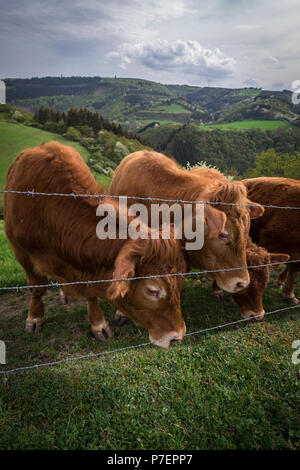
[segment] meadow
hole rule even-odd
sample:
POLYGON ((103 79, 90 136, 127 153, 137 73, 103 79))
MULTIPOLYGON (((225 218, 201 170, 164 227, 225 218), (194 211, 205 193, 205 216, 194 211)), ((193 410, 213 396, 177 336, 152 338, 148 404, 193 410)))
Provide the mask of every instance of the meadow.
MULTIPOLYGON (((66 139, 60 135, 25 125, 12 123, 4 121, 0 121, 0 189, 4 189, 6 181, 6 174, 9 166, 19 153, 24 149, 38 145, 44 142, 49 142, 54 140, 64 144, 73 146, 81 155, 86 162, 90 153, 78 143, 66 139)), ((3 195, 0 193, 0 215, 2 214, 3 202, 3 195)))
POLYGON ((88 160, 89 152, 76 142, 69 141, 60 135, 28 126, 1 121, 0 126, 0 188, 4 188, 5 184, 6 173, 10 164, 20 152, 26 148, 38 145, 44 142, 49 142, 53 140, 60 142, 64 144, 73 146, 81 155, 84 160, 88 160))
POLYGON ((238 121, 226 123, 222 124, 204 125, 198 127, 203 130, 208 130, 219 129, 224 130, 228 129, 233 130, 245 130, 258 128, 266 130, 273 130, 279 128, 294 128, 291 124, 285 121, 267 120, 241 120, 243 121, 238 121))
MULTIPOLYGON (((92 358, 0 376, 0 449, 250 449, 300 449, 299 406, 300 395, 298 366, 293 364, 291 343, 300 336, 300 308, 267 316, 262 322, 251 321, 187 337, 168 351, 149 346, 111 353, 99 358, 92 358)), ((45 296, 46 322, 40 335, 28 335, 24 329, 30 293, 22 289, 11 292, 0 291, 0 338, 5 341, 7 349, 7 365, 1 365, 2 370, 116 349, 148 342, 147 332, 129 322, 121 328, 114 323, 112 306, 105 301, 99 302, 114 331, 114 337, 109 345, 97 342, 90 332, 85 302, 72 299, 67 306, 60 306, 57 289, 51 287, 45 296)), ((182 308, 188 333, 234 321, 241 317, 237 306, 229 301, 217 302, 203 277, 185 279, 182 297, 182 308)), ((24 273, 15 260, 3 230, 3 221, 0 221, 0 287, 26 284, 24 273)), ((264 295, 264 309, 268 311, 288 307, 281 297, 281 292, 270 285, 264 295)), ((300 296, 300 283, 298 279, 295 295, 300 296)))

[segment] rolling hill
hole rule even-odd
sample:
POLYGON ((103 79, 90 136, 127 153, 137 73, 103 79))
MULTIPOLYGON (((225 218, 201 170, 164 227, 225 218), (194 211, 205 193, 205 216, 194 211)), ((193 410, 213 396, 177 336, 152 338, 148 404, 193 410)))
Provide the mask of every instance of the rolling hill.
POLYGON ((117 121, 130 130, 136 131, 155 121, 159 124, 168 122, 179 123, 183 124, 193 122, 200 125, 215 123, 226 123, 248 119, 257 120, 273 120, 287 122, 293 125, 300 126, 300 106, 293 105, 290 91, 286 90, 280 92, 263 90, 255 88, 241 88, 237 89, 210 87, 201 87, 182 85, 165 85, 147 80, 128 78, 80 77, 46 77, 27 79, 6 79, 7 93, 8 102, 32 112, 36 111, 40 106, 53 108, 62 111, 66 111, 72 107, 83 107, 93 111, 98 111, 106 119, 117 121))

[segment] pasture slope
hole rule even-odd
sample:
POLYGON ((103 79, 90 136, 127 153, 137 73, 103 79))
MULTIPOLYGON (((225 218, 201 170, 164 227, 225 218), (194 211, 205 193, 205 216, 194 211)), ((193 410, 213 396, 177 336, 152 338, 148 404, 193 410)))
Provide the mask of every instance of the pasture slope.
POLYGON ((253 129, 274 130, 280 128, 288 128, 292 129, 293 125, 285 121, 275 120, 252 120, 244 119, 246 120, 225 123, 223 124, 210 124, 199 126, 200 129, 205 130, 212 130, 217 129, 224 130, 228 129, 237 130, 253 129))
MULTIPOLYGON (((299 367, 292 362, 292 342, 300 337, 300 308, 268 316, 261 322, 249 322, 189 337, 167 351, 149 346, 113 353, 100 358, 85 359, 56 366, 25 371, 5 376, 0 374, 0 449, 182 449, 300 449, 300 432, 298 419, 300 392, 298 371, 299 367)), ((128 323, 120 329, 114 325, 114 337, 109 345, 98 343, 90 333, 85 303, 74 299, 65 307, 60 306, 57 289, 49 289, 46 298, 46 322, 40 335, 28 335, 24 330, 29 298, 29 292, 21 290, 0 295, 0 338, 5 341, 7 349, 7 366, 1 366, 1 370, 104 351, 111 351, 126 346, 148 342, 147 332, 128 323)), ((202 281, 190 278, 185 281, 182 297, 182 308, 188 332, 211 327, 240 319, 240 311, 231 302, 218 303, 213 299, 211 289, 206 287, 202 281)), ((25 276, 16 262, 3 232, 3 222, 0 221, 0 286, 25 285, 25 276)), ((266 312, 286 307, 279 290, 270 287, 265 291, 264 305, 266 312)), ((113 308, 106 302, 101 301, 101 307, 113 326, 113 308)), ((298 278, 295 294, 300 298, 300 283, 298 278)))
POLYGON ((9 166, 16 156, 24 149, 38 145, 44 142, 48 142, 54 140, 64 144, 73 146, 81 155, 84 160, 86 161, 89 155, 88 151, 76 142, 72 142, 57 134, 20 124, 16 124, 3 121, 0 124, 0 188, 4 188, 5 184, 6 173, 9 166))
MULTIPOLYGON (((58 134, 53 133, 35 128, 20 124, 11 123, 4 121, 0 121, 0 189, 4 189, 6 181, 6 174, 9 167, 12 162, 21 151, 27 148, 38 145, 44 142, 48 142, 54 140, 64 144, 73 146, 81 155, 86 162, 90 153, 78 143, 70 141, 58 134)), ((3 203, 3 195, 0 193, 0 217, 2 213, 3 203)))

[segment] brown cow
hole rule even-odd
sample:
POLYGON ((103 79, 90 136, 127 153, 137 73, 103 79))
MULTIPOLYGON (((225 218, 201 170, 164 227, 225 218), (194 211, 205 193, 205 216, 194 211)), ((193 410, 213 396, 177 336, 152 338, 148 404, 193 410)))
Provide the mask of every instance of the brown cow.
MULTIPOLYGON (((270 271, 270 267, 265 266, 256 268, 249 269, 250 279, 250 283, 248 287, 232 295, 233 300, 238 304, 241 309, 243 318, 248 318, 255 317, 256 320, 261 320, 264 316, 264 311, 262 299, 264 290, 269 282, 270 271)), ((274 253, 269 253, 265 248, 256 246, 249 236, 247 244, 247 266, 257 266, 271 263, 284 262, 289 260, 290 256, 286 254, 274 253)), ((215 281, 214 280, 213 291, 216 297, 222 298, 222 290, 219 289, 215 281)))
MULTIPOLYGON (((96 234, 96 227, 101 218, 96 216, 96 210, 99 205, 98 198, 78 197, 31 196, 6 193, 4 202, 5 231, 14 251, 16 258, 23 267, 30 285, 40 285, 47 284, 50 278, 60 282, 70 282, 104 280, 181 272, 186 272, 186 264, 180 242, 174 239, 166 240, 139 239, 135 240, 106 239, 100 240, 96 234)), ((111 331, 97 303, 97 297, 108 299, 118 308, 125 311, 136 324, 145 328, 149 331, 150 340, 163 347, 168 347, 170 343, 181 339, 186 331, 180 308, 180 292, 184 281, 183 277, 168 277, 159 278, 85 284, 80 284, 64 287, 64 294, 87 298, 88 302, 88 315, 92 331, 98 339, 103 340, 111 336, 111 331)), ((103 194, 104 190, 100 188, 79 154, 73 148, 54 142, 24 150, 11 165, 7 174, 7 190, 29 191, 33 189, 38 192, 85 194, 103 194)), ((39 331, 43 323, 44 309, 42 298, 46 290, 43 286, 31 289, 31 300, 26 326, 27 331, 39 331)), ((119 203, 109 198, 101 199, 100 204, 108 203, 113 206, 118 215, 119 203)))
MULTIPOLYGON (((266 208, 263 216, 258 220, 252 222, 250 234, 253 241, 261 246, 274 253, 285 252, 290 255, 291 259, 296 260, 300 260, 300 210, 266 208)), ((249 197, 254 201, 268 205, 300 207, 300 181, 287 178, 265 177, 247 179, 243 181, 247 188, 249 197)), ((300 262, 288 264, 286 268, 278 277, 274 285, 281 286, 285 283, 284 288, 284 295, 285 299, 293 303, 299 303, 294 292, 294 283, 296 275, 300 270, 300 262)))
MULTIPOLYGON (((146 151, 139 151, 127 156, 116 169, 109 191, 111 195, 118 195, 137 196, 136 200, 129 199, 128 203, 141 202, 137 197, 147 197, 180 200, 200 201, 204 200, 238 204, 246 204, 250 202, 247 197, 245 186, 240 183, 231 183, 223 176, 224 180, 209 177, 178 168, 175 161, 159 153, 146 151)), ((187 251, 188 262, 192 267, 210 270, 216 270, 226 268, 236 268, 246 266, 246 244, 250 226, 250 218, 258 217, 263 213, 263 209, 260 205, 250 208, 242 206, 228 206, 224 205, 212 206, 205 203, 205 220, 204 245, 201 250, 193 250, 187 251)), ((249 283, 249 274, 247 269, 215 273, 215 278, 220 288, 232 293, 244 289, 249 283)))

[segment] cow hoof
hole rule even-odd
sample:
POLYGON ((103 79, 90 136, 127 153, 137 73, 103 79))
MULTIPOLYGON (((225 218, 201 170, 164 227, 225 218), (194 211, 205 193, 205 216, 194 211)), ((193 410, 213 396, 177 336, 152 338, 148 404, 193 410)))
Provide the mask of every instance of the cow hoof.
POLYGON ((283 299, 288 303, 296 305, 300 302, 299 301, 295 296, 293 297, 283 299))
POLYGON ((113 335, 113 334, 107 322, 104 326, 100 329, 102 330, 92 330, 94 336, 98 341, 107 343, 113 335))
POLYGON ((36 322, 32 322, 27 320, 25 328, 26 332, 31 333, 35 332, 33 333, 37 334, 41 331, 43 324, 43 322, 42 321, 36 322))
POLYGON ((117 310, 115 314, 115 315, 114 319, 118 326, 122 326, 128 322, 129 320, 129 318, 124 315, 121 311, 117 310))
POLYGON ((282 289, 283 285, 283 283, 276 281, 274 281, 273 286, 275 288, 282 289))

